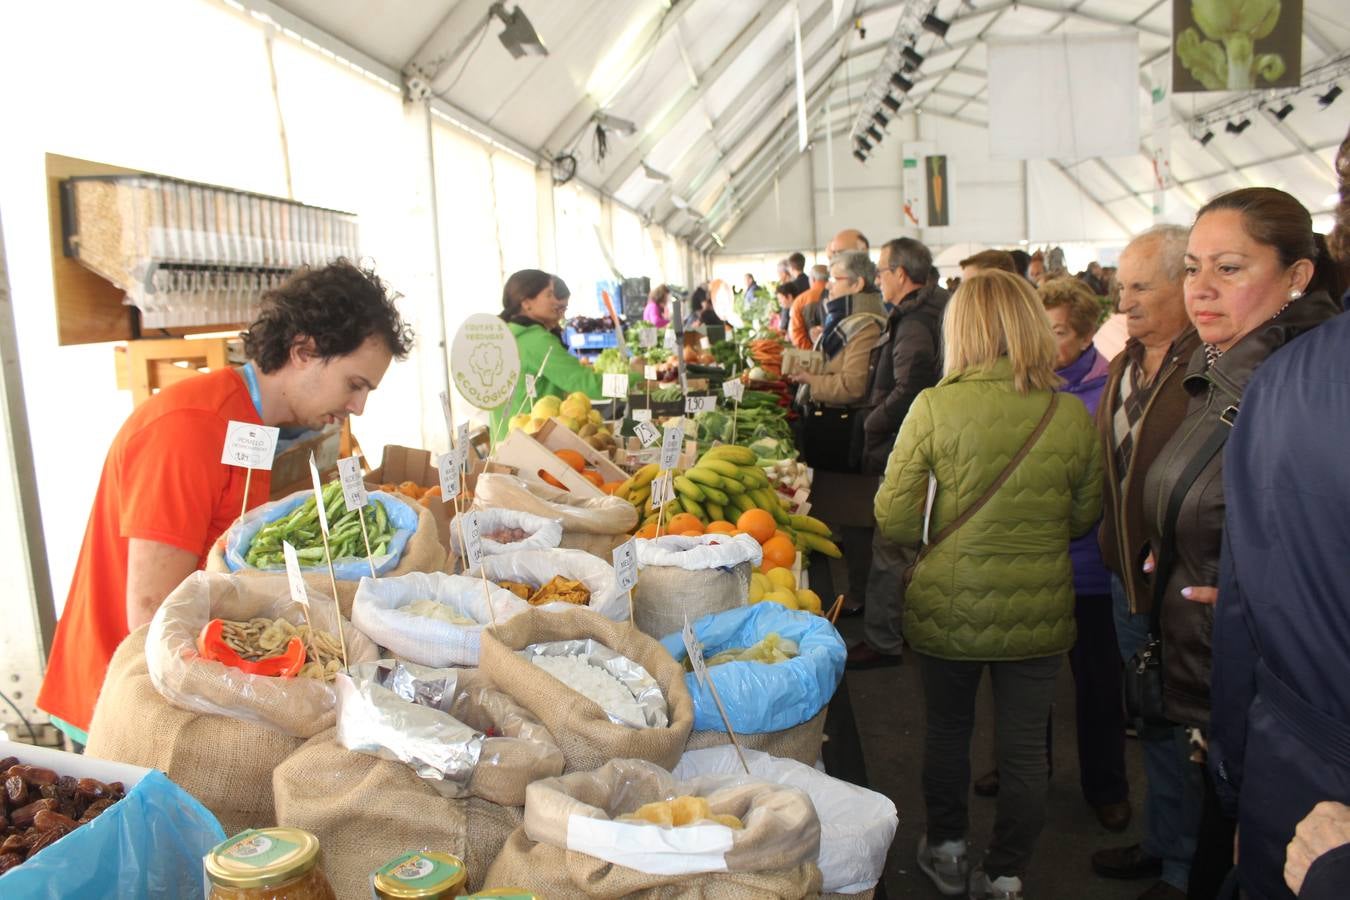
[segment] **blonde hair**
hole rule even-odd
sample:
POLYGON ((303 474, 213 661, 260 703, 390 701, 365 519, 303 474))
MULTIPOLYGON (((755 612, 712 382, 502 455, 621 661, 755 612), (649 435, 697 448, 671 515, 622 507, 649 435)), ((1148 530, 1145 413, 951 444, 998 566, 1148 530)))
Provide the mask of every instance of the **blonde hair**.
POLYGON ((1055 389, 1063 383, 1055 373, 1056 346, 1044 308, 1038 295, 1026 280, 1017 275, 999 270, 981 270, 963 281, 950 301, 944 317, 943 330, 945 375, 974 370, 989 370, 1005 355, 1012 363, 1014 388, 1023 395, 1033 389, 1055 389))

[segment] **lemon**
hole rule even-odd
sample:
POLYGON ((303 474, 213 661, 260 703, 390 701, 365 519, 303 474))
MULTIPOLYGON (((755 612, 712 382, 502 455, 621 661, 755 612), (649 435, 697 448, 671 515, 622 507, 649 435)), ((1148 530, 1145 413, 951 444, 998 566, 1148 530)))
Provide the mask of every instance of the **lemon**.
POLYGON ((778 603, 788 609, 793 610, 798 609, 796 598, 794 593, 785 589, 776 589, 765 594, 763 600, 778 603))
POLYGON ((588 414, 588 421, 598 427, 602 425, 604 420, 602 414, 597 410, 591 409, 588 414))
POLYGON ((772 583, 774 587, 784 589, 790 592, 795 591, 797 584, 795 578, 790 570, 782 567, 776 567, 769 570, 766 574, 768 580, 772 583))
POLYGON ((543 397, 536 401, 531 411, 531 417, 539 419, 548 419, 558 415, 560 410, 562 401, 557 397, 552 395, 543 397))
POLYGON ((586 393, 579 391, 574 391, 567 396, 566 401, 583 405, 588 412, 591 410, 591 401, 589 397, 586 393))
POLYGON ((818 614, 822 613, 822 601, 818 594, 811 590, 807 589, 797 590, 795 595, 799 609, 818 614))
POLYGON ((517 430, 526 428, 529 424, 531 420, 531 416, 523 413, 513 416, 509 421, 509 430, 517 430))
POLYGON ((761 573, 756 571, 751 573, 751 587, 758 586, 761 594, 766 593, 775 587, 768 577, 761 573))
POLYGON ((749 588, 748 601, 751 605, 759 602, 765 597, 766 591, 763 585, 757 583, 752 580, 749 588))

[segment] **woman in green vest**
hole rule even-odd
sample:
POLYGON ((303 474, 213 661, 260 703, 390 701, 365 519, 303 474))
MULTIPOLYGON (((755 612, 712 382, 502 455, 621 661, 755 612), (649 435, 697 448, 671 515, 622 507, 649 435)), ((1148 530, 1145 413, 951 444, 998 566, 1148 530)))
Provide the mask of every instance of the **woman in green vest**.
POLYGON ((1028 281, 1010 273, 986 269, 965 280, 948 305, 943 326, 945 378, 919 394, 903 422, 875 502, 876 525, 888 540, 907 546, 925 544, 912 571, 903 611, 903 635, 920 660, 927 716, 922 777, 928 828, 918 847, 918 864, 944 895, 999 900, 1024 897, 1022 881, 1046 814, 1047 760, 1044 737, 1059 666, 1075 640, 1074 593, 1068 543, 1094 526, 1101 512, 1102 468, 1097 434, 1082 402, 1058 402, 1055 343, 1043 305, 1028 281), (994 690, 1000 789, 993 835, 980 868, 968 873, 967 849, 970 749, 976 693, 985 667, 989 667, 994 690))
MULTIPOLYGON (((565 398, 573 392, 582 392, 592 399, 602 399, 602 375, 584 365, 567 350, 563 341, 561 327, 570 293, 561 279, 540 270, 528 269, 514 272, 504 285, 500 318, 505 321, 515 338, 520 358, 521 375, 511 399, 506 405, 491 411, 490 419, 494 441, 505 438, 512 416, 530 414, 534 405, 548 397, 565 398), (536 375, 536 402, 526 398, 525 375, 536 375)), ((548 418, 559 413, 553 408, 537 418, 548 418)))

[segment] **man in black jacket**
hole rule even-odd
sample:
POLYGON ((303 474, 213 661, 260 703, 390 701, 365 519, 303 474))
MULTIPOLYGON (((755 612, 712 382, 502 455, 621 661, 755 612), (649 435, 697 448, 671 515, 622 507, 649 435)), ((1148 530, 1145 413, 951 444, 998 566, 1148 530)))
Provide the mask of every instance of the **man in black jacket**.
MULTIPOLYGON (((882 475, 903 420, 918 393, 936 384, 941 376, 941 320, 949 294, 935 285, 929 285, 933 259, 927 246, 911 238, 897 238, 881 246, 877 279, 884 300, 894 308, 872 355, 861 451, 861 472, 865 475, 882 475)), ((913 561, 913 551, 890 542, 875 532, 872 544, 872 564, 866 593, 864 639, 849 649, 847 665, 851 670, 898 664, 904 646, 900 628, 904 592, 903 573, 913 561)))

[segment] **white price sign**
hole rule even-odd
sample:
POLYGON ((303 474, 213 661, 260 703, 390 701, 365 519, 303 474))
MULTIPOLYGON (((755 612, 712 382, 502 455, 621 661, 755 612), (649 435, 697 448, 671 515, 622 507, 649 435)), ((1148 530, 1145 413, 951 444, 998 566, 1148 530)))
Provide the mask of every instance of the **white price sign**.
POLYGON ((634 429, 635 435, 644 448, 654 445, 661 439, 661 434, 657 427, 650 422, 650 410, 635 410, 634 413, 646 413, 646 420, 638 421, 634 429))
MULTIPOLYGON (((650 422, 652 418, 652 413, 650 409, 646 408, 637 408, 630 411, 629 416, 633 421, 638 423, 645 422, 650 422)), ((659 432, 656 437, 659 438, 659 432)))
POLYGON ((479 566, 482 560, 482 541, 478 514, 476 511, 464 514, 462 524, 466 557, 466 563, 469 568, 475 568, 479 566))
POLYGON ((644 325, 640 327, 639 336, 639 341, 642 348, 647 349, 655 347, 658 342, 657 329, 651 326, 644 325))
POLYGON ((462 467, 467 459, 467 450, 469 439, 470 423, 466 421, 458 426, 456 432, 456 446, 460 451, 460 466, 462 467))
POLYGON ((710 412, 716 410, 717 398, 713 395, 703 395, 701 396, 687 396, 685 399, 685 411, 687 415, 693 415, 704 412, 710 412))
POLYGON ((533 374, 525 374, 525 393, 528 399, 533 401, 538 399, 537 390, 537 377, 533 374))
POLYGON ((314 453, 310 452, 309 462, 316 505, 322 532, 326 537, 329 533, 329 526, 324 502, 322 485, 314 453))
POLYGON ((449 502, 458 497, 461 491, 461 482, 460 475, 461 467, 460 458, 461 452, 457 448, 452 450, 440 456, 438 460, 438 470, 443 502, 449 502))
POLYGON ((626 398, 628 390, 628 375, 624 373, 607 373, 603 375, 602 390, 602 396, 610 398, 626 398))
POLYGON ((695 636, 686 615, 682 631, 682 638, 692 669, 700 686, 705 686, 707 679, 707 667, 704 659, 702 646, 695 636))
POLYGON ((667 329, 664 335, 663 346, 666 351, 673 354, 675 353, 678 345, 678 338, 673 329, 667 329))
POLYGON ((656 381, 658 378, 658 372, 656 366, 648 364, 649 365, 644 365, 644 379, 651 381, 656 381))
POLYGON ((343 491, 345 506, 347 511, 354 511, 365 507, 368 503, 368 495, 365 489, 360 457, 355 456, 338 460, 338 472, 343 491))
POLYGON ((283 552, 290 593, 292 601, 300 605, 305 609, 307 614, 309 604, 305 582, 301 570, 295 548, 289 542, 283 541, 283 552))
POLYGON ((653 480, 650 499, 652 510, 657 509, 674 499, 673 478, 670 472, 664 472, 653 480))
POLYGON ((743 382, 734 379, 724 382, 723 387, 723 392, 724 396, 736 403, 742 402, 744 397, 745 386, 743 382))
POLYGON ((663 436, 660 469, 669 470, 676 467, 684 437, 683 420, 677 420, 666 428, 663 436))
POLYGON ((626 592, 630 590, 637 584, 638 574, 634 539, 630 539, 614 550, 612 555, 619 591, 626 592))
POLYGON ((228 422, 221 460, 222 464, 231 465, 247 468, 271 470, 279 434, 279 428, 232 420, 228 422))

